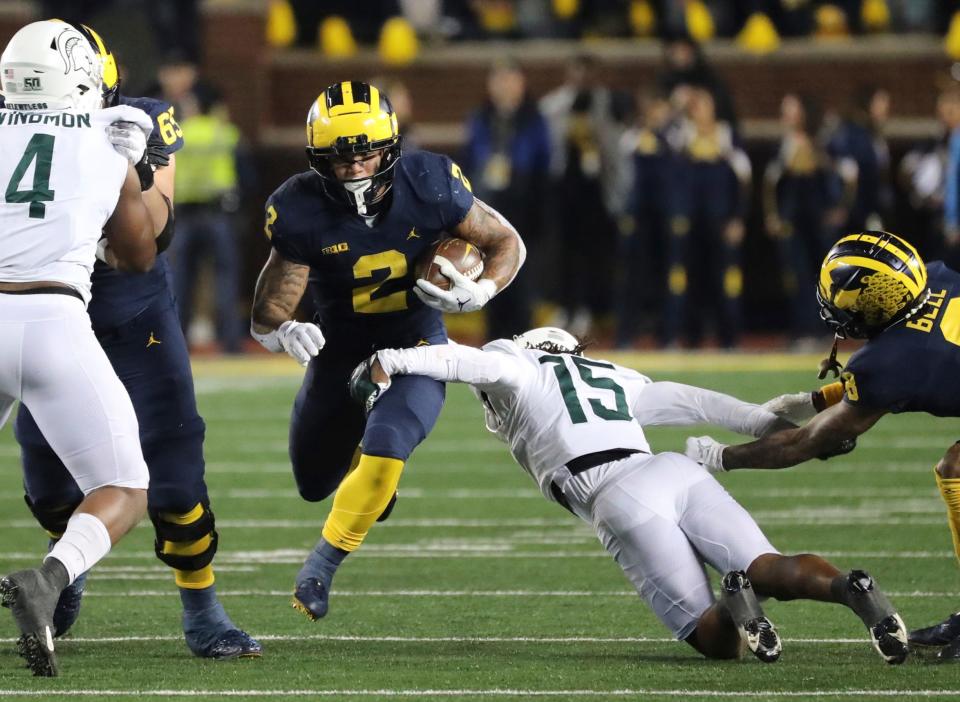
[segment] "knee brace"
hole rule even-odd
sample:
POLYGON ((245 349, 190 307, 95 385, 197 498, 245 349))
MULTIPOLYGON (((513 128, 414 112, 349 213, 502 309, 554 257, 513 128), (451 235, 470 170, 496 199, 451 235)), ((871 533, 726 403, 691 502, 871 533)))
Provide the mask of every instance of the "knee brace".
POLYGON ((49 506, 43 506, 33 503, 28 495, 24 495, 25 502, 37 521, 46 531, 51 538, 58 539, 62 536, 67 527, 67 522, 82 500, 49 506))
POLYGON ((206 567, 212 562, 218 546, 218 535, 216 531, 214 514, 210 511, 208 500, 200 501, 192 510, 182 514, 164 512, 154 508, 147 510, 156 532, 155 551, 158 558, 167 565, 179 571, 196 571, 206 567))

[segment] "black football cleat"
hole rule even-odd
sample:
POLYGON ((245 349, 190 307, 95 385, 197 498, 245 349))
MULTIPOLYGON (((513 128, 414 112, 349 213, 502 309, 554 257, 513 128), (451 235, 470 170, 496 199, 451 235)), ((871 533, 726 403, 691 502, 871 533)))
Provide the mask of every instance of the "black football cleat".
POLYGON ((53 643, 53 614, 61 591, 38 568, 14 573, 0 580, 0 604, 10 609, 21 634, 17 644, 18 653, 25 659, 28 667, 35 676, 52 677, 58 675, 58 664, 53 643))
POLYGON ((301 612, 314 622, 325 616, 328 610, 328 603, 329 591, 326 585, 316 577, 309 577, 297 583, 292 600, 292 607, 301 612))
POLYGON ((925 647, 943 647, 960 638, 960 613, 953 613, 945 620, 935 625, 915 630, 910 632, 908 637, 909 645, 925 647))
POLYGON ((229 660, 247 658, 259 658, 262 654, 261 644, 244 631, 234 628, 211 637, 204 643, 200 643, 200 637, 187 635, 187 644, 193 654, 199 657, 217 660, 229 660))
POLYGON ((396 490, 385 508, 381 514, 377 517, 376 522, 383 522, 387 520, 391 514, 395 507, 398 499, 398 493, 396 490))
POLYGON ((958 637, 950 642, 939 651, 936 658, 937 662, 944 663, 960 663, 960 637, 958 637))
POLYGON ((750 582, 744 571, 731 571, 724 576, 721 585, 721 601, 727 609, 751 652, 763 663, 773 663, 781 656, 782 644, 779 634, 772 623, 764 614, 750 582))
POLYGON ((71 584, 66 587, 61 593, 53 615, 54 637, 59 638, 66 634, 74 624, 79 616, 87 574, 83 573, 71 584))
POLYGON ((890 664, 900 664, 905 661, 909 651, 907 632, 904 622, 886 597, 879 589, 870 575, 860 570, 854 570, 845 576, 838 576, 834 582, 835 594, 859 616, 870 632, 872 644, 883 659, 890 664))

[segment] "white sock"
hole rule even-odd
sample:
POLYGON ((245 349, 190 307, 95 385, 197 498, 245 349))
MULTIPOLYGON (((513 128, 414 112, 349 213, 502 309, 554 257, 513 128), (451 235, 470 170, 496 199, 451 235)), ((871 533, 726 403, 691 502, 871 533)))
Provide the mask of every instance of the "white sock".
POLYGON ((90 513, 77 513, 70 518, 65 532, 44 559, 55 558, 63 564, 69 575, 69 584, 73 583, 76 578, 88 570, 106 555, 111 550, 111 541, 108 530, 100 519, 90 513))

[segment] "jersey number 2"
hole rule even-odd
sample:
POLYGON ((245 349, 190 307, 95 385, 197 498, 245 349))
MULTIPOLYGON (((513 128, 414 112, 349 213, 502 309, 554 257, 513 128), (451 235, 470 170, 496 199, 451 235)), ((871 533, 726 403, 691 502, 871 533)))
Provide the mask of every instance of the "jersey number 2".
POLYGON ((5 202, 10 203, 29 203, 29 218, 43 219, 45 215, 45 203, 53 201, 55 192, 50 189, 49 184, 55 136, 46 134, 34 134, 28 143, 23 155, 15 167, 5 191, 5 202), (34 161, 36 162, 33 174, 32 188, 28 190, 19 190, 20 184, 30 165, 34 161))
POLYGON ((374 297, 379 288, 389 280, 405 277, 407 270, 407 261, 405 255, 399 251, 392 249, 383 252, 361 256, 352 267, 355 280, 371 279, 375 277, 375 272, 387 270, 387 276, 376 282, 359 286, 353 289, 353 310, 358 313, 382 313, 402 310, 407 308, 407 290, 401 290, 379 297, 374 297))
POLYGON ((590 398, 588 401, 593 414, 600 419, 628 421, 632 420, 623 388, 612 379, 605 377, 594 377, 590 367, 603 368, 613 370, 613 364, 589 360, 576 356, 543 355, 538 359, 541 364, 555 364, 554 369, 568 413, 573 424, 578 424, 588 421, 574 383, 573 378, 565 362, 567 357, 576 367, 581 379, 590 387, 612 392, 615 405, 612 409, 603 404, 600 399, 590 398))

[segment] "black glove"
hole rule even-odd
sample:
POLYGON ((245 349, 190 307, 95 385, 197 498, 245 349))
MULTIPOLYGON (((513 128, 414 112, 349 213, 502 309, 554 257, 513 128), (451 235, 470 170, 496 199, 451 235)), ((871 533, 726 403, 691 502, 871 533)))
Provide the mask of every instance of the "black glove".
POLYGON ((159 136, 151 135, 147 143, 147 147, 141 160, 136 164, 135 169, 140 179, 141 191, 145 191, 151 188, 154 183, 154 169, 168 166, 170 161, 170 156, 166 152, 164 142, 159 136))
POLYGON ((365 414, 369 414, 377 400, 390 386, 390 380, 383 384, 377 383, 372 380, 371 373, 372 366, 377 357, 375 353, 355 367, 349 381, 349 392, 352 399, 363 407, 365 414))

